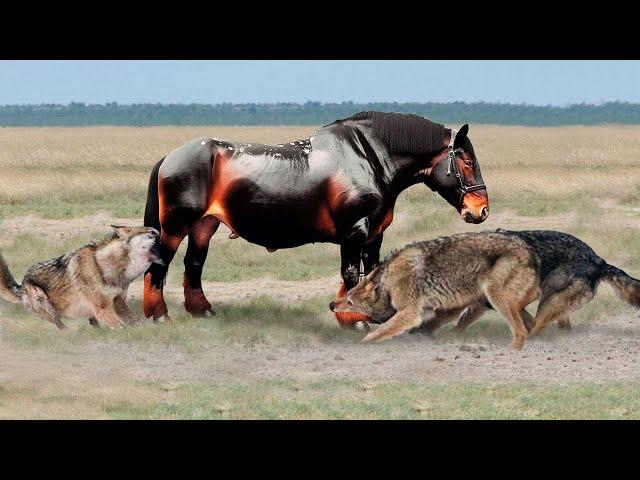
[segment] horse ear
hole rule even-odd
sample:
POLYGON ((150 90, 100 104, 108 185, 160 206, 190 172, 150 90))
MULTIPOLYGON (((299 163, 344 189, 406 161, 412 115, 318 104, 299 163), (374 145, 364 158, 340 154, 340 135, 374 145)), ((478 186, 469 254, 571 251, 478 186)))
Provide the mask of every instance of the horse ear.
POLYGON ((456 134, 456 136, 454 140, 454 147, 459 147, 463 145, 463 141, 466 136, 467 136, 469 128, 469 124, 464 124, 456 134))

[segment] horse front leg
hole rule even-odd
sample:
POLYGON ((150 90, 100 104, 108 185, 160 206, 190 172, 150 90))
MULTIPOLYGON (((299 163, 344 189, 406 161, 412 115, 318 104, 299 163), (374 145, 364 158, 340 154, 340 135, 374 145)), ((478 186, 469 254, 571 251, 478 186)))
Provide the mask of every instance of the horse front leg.
POLYGON ((383 235, 381 232, 379 235, 365 245, 363 250, 362 261, 364 269, 364 274, 366 275, 375 269, 379 265, 380 261, 380 251, 383 239, 383 235))
POLYGON ((187 251, 184 260, 185 271, 183 284, 185 301, 184 304, 186 310, 194 317, 211 316, 215 314, 202 289, 201 279, 203 267, 207 256, 210 240, 217 230, 220 223, 214 216, 206 216, 197 221, 192 228, 189 234, 187 251))
MULTIPOLYGON (((341 244, 341 269, 342 283, 339 291, 337 297, 340 298, 345 295, 347 291, 354 287, 359 281, 360 268, 364 246, 368 236, 368 230, 369 224, 367 218, 363 218, 355 224, 349 233, 341 244)), ((350 327, 361 321, 366 321, 370 320, 368 316, 352 312, 335 312, 336 318, 341 325, 345 327, 350 327)))

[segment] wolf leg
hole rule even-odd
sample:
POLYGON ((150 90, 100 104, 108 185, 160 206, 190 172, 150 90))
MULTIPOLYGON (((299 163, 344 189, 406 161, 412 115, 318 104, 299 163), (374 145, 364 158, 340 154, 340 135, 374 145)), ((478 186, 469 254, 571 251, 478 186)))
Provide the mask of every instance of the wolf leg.
POLYGON ((485 287, 485 295, 490 304, 507 320, 512 334, 512 339, 511 348, 519 350, 523 347, 525 340, 529 333, 524 322, 522 312, 526 306, 536 298, 537 294, 537 283, 535 272, 530 271, 530 276, 524 273, 517 276, 511 275, 511 268, 502 270, 502 276, 499 271, 496 274, 498 278, 494 278, 491 284, 485 287))
POLYGON ((557 319, 558 328, 566 330, 571 330, 571 325, 569 317, 569 315, 567 315, 557 319))
POLYGON ((192 228, 188 238, 188 246, 184 261, 185 271, 183 284, 185 301, 184 304, 186 310, 195 317, 204 316, 212 316, 214 313, 211 305, 205 296, 202 288, 201 279, 203 267, 207 256, 210 240, 217 230, 220 223, 214 216, 206 216, 197 221, 192 228))
POLYGON ((463 333, 466 329, 470 325, 478 319, 485 313, 487 309, 485 305, 481 302, 476 302, 469 305, 461 311, 461 313, 455 326, 450 330, 458 334, 463 333))
POLYGON ((58 313, 44 290, 37 286, 30 283, 25 283, 22 287, 22 299, 24 304, 34 313, 44 319, 54 324, 58 329, 63 330, 67 328, 65 324, 61 321, 58 313))
POLYGON ((126 323, 130 325, 136 324, 138 320, 136 316, 126 303, 124 296, 116 296, 113 301, 113 305, 115 313, 126 323))
POLYGON ((418 329, 430 335, 432 334, 443 325, 449 322, 456 320, 462 314, 465 309, 463 307, 458 309, 454 309, 435 312, 435 316, 433 316, 433 310, 428 309, 425 315, 425 318, 422 324, 418 329))
POLYGON ((163 295, 163 289, 169 264, 170 264, 181 242, 186 234, 186 230, 184 233, 172 235, 163 230, 160 236, 161 245, 160 248, 160 261, 154 262, 146 272, 144 278, 143 309, 145 317, 153 317, 154 321, 164 320, 169 322, 168 310, 163 295))
POLYGON ((534 317, 524 308, 523 308, 520 313, 526 328, 530 332, 534 325, 534 317))
MULTIPOLYGON (((375 330, 371 332, 363 338, 362 342, 382 341, 391 338, 418 326, 423 322, 423 316, 418 309, 409 307, 398 312, 388 320, 375 330)), ((431 314, 435 315, 432 309, 431 314)))
POLYGON ((565 325, 569 324, 569 316, 571 312, 580 308, 594 297, 595 292, 587 283, 581 280, 576 280, 563 289, 558 291, 544 293, 539 305, 534 321, 534 325, 529 335, 537 335, 552 321, 557 320, 559 324, 565 325))
POLYGON ((94 317, 98 322, 106 324, 109 328, 113 329, 117 329, 121 328, 125 325, 125 321, 117 314, 111 305, 107 305, 96 312, 94 317))

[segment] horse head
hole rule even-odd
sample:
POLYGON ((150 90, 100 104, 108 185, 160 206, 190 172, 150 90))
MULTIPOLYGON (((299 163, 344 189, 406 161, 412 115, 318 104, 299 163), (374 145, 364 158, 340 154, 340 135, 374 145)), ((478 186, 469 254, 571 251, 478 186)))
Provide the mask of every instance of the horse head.
POLYGON ((449 203, 456 208, 465 222, 472 223, 481 223, 487 218, 489 211, 489 205, 486 187, 483 181, 479 165, 470 140, 467 135, 469 128, 467 123, 458 131, 452 130, 449 144, 443 153, 434 158, 426 179, 424 183, 443 197, 449 203))

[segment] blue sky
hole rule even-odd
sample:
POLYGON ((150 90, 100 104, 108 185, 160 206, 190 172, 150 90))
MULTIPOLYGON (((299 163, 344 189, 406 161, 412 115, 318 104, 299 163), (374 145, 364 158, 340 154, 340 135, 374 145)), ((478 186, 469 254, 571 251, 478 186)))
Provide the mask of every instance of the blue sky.
POLYGON ((351 100, 358 102, 378 101, 417 102, 479 101, 561 105, 580 102, 595 103, 615 100, 640 102, 640 61, 0 61, 0 104, 31 103, 67 103, 73 101, 92 103, 118 102, 123 103, 190 103, 307 101, 338 102, 351 100))

